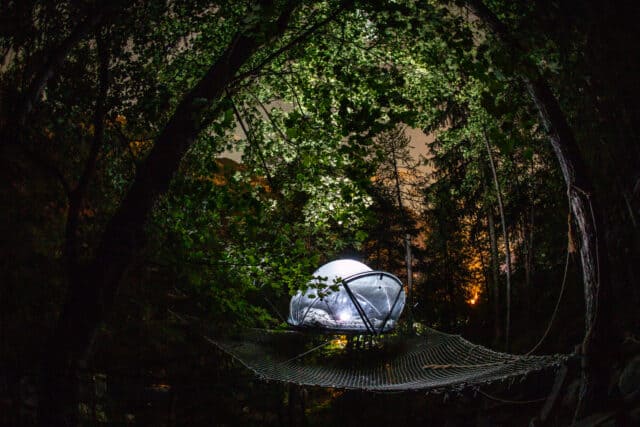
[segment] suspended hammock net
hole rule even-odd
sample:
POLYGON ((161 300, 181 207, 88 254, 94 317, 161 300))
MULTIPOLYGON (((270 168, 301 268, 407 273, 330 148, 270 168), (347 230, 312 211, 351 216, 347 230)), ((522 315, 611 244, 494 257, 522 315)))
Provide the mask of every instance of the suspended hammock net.
POLYGON ((349 344, 346 336, 311 336, 295 331, 250 330, 224 339, 208 339, 214 344, 237 360, 263 380, 291 383, 299 385, 375 391, 401 391, 420 390, 428 392, 448 392, 507 379, 525 376, 530 373, 560 366, 568 359, 569 355, 523 356, 500 353, 470 342, 460 337, 425 328, 420 335, 411 337, 393 336, 372 338, 364 342, 349 344))
POLYGON ((206 338, 252 371, 261 379, 311 386, 378 391, 399 391, 420 390, 431 392, 458 390, 506 379, 524 376, 531 372, 557 367, 568 359, 569 355, 523 356, 496 352, 468 341, 457 335, 446 334, 426 327, 417 335, 388 334, 395 326, 404 306, 405 295, 400 279, 388 273, 372 270, 365 265, 353 260, 337 260, 320 267, 314 274, 314 279, 291 299, 288 323, 298 330, 290 331, 248 330, 221 338, 206 338), (309 330, 325 334, 308 334, 309 330))

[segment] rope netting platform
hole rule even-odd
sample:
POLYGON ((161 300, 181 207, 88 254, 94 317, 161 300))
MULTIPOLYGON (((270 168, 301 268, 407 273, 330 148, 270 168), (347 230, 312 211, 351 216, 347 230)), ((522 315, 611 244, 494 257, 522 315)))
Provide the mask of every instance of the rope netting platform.
POLYGON ((293 331, 248 330, 233 336, 218 339, 206 338, 211 342, 237 360, 263 380, 285 382, 301 385, 374 391, 402 391, 419 390, 429 392, 446 392, 460 390, 497 381, 522 377, 532 372, 556 368, 565 363, 571 355, 525 356, 500 353, 472 343, 457 335, 446 334, 426 327, 419 336, 388 336, 350 345, 344 336, 315 336, 293 331))

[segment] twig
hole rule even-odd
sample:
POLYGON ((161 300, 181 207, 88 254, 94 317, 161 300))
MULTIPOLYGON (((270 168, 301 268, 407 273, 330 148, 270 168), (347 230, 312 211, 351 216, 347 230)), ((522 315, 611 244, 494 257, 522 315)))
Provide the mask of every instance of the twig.
POLYGON ((323 20, 318 22, 310 27, 299 35, 295 37, 283 46, 270 54, 257 65, 251 69, 238 75, 230 82, 230 86, 248 77, 252 76, 265 66, 283 53, 295 46, 295 45, 304 41, 310 37, 314 32, 326 25, 335 19, 341 12, 345 10, 345 6, 343 2, 336 10, 323 20))
POLYGON ((521 401, 505 399, 499 397, 493 396, 479 389, 477 391, 484 396, 492 400, 497 401, 502 403, 513 404, 529 404, 542 402, 546 400, 546 398, 541 398, 530 400, 523 400, 521 401))

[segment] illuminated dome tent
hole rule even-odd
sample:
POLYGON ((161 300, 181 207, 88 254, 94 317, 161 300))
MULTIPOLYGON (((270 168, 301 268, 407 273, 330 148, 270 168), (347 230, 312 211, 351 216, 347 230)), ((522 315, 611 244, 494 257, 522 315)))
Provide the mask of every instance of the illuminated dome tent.
POLYGON ((297 292, 291 299, 288 323, 297 328, 313 328, 348 333, 361 333, 378 334, 393 330, 403 309, 406 297, 401 281, 395 276, 387 272, 375 271, 364 264, 354 260, 344 259, 327 263, 314 272, 314 278, 309 282, 306 290, 297 292))

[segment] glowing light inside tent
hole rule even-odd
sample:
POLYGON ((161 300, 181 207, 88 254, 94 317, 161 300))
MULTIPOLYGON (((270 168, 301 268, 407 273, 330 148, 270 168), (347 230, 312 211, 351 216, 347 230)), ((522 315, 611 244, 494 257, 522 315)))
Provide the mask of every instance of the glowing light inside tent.
POLYGON ((377 334, 394 330, 404 306, 406 297, 401 281, 392 274, 381 271, 374 271, 363 263, 347 258, 326 263, 313 273, 313 278, 307 285, 305 290, 298 291, 291 299, 288 323, 297 328, 310 328, 357 333, 377 334))
POLYGON ((341 311, 338 317, 340 321, 347 321, 351 320, 351 316, 352 318, 350 311, 344 310, 342 311, 341 311))

